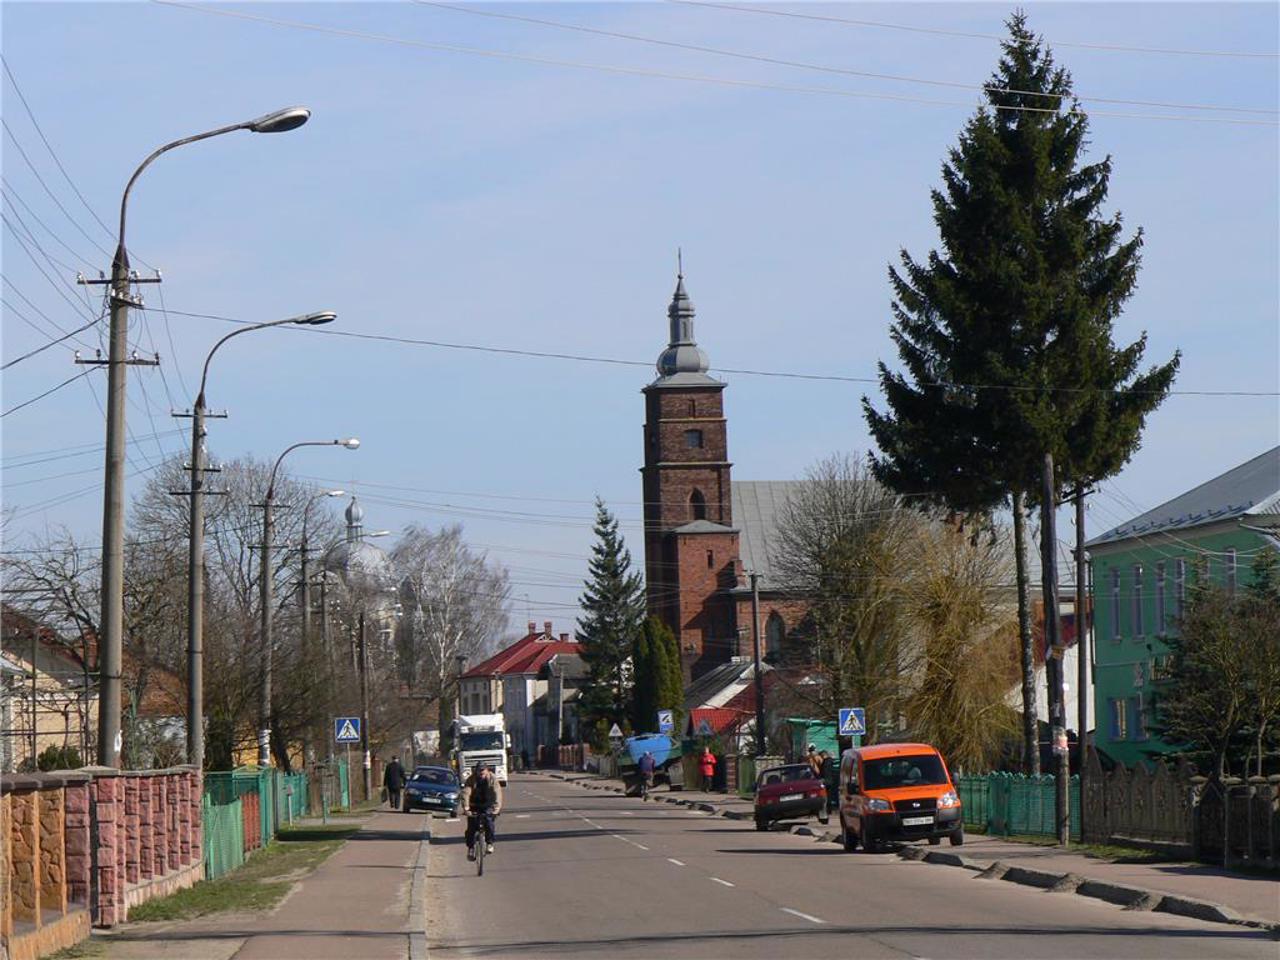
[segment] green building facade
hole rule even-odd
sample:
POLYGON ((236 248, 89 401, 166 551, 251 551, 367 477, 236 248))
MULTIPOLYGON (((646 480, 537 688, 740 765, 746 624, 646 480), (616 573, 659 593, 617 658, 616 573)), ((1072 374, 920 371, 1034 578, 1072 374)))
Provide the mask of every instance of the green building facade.
POLYGON ((1129 766, 1171 748, 1151 733, 1153 683, 1159 680, 1168 661, 1169 648, 1163 639, 1175 632, 1188 592, 1198 576, 1206 575, 1229 589, 1244 589, 1252 580, 1252 563, 1262 550, 1280 550, 1280 445, 1273 449, 1089 541, 1094 618, 1093 632, 1096 669, 1094 687, 1095 745, 1112 758, 1129 766))

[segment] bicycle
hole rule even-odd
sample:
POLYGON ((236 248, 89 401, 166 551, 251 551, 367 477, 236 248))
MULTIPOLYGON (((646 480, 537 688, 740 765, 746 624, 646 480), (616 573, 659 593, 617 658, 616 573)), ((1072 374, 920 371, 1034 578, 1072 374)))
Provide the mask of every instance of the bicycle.
POLYGON ((475 857, 477 876, 483 876, 483 866, 488 846, 492 842, 493 834, 489 826, 491 814, 467 814, 470 821, 474 820, 474 828, 469 821, 467 830, 471 831, 472 843, 475 857))
POLYGON ((487 842, 483 836, 478 836, 474 846, 475 850, 475 857, 477 876, 483 876, 484 866, 484 862, 486 854, 487 842))

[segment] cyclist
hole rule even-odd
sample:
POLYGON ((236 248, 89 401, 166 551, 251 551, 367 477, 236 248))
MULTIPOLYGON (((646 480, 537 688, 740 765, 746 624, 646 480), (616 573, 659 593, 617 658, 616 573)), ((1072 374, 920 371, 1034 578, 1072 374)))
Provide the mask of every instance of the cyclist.
POLYGON ((465 838, 469 860, 476 860, 475 845, 478 833, 483 828, 486 853, 493 853, 495 832, 494 818, 500 813, 502 802, 502 790, 489 765, 482 761, 476 764, 474 771, 467 779, 462 788, 460 799, 460 808, 466 811, 467 819, 465 838))
POLYGON ((642 779, 640 792, 643 799, 647 799, 648 793, 653 787, 656 764, 656 759, 651 751, 646 751, 637 763, 638 771, 642 779))

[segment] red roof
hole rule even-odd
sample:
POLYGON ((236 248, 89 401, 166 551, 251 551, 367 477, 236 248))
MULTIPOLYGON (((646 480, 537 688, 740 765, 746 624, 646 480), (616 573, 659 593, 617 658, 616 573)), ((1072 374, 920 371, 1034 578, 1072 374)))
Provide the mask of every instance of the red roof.
POLYGON ((705 721, 713 736, 719 736, 731 732, 749 716, 744 711, 727 708, 696 708, 690 712, 688 728, 694 736, 707 735, 700 731, 705 721))
POLYGON ((515 643, 464 673, 463 679, 485 678, 499 675, 536 674, 549 660, 558 655, 570 655, 579 653, 579 644, 570 640, 556 640, 545 631, 531 631, 515 643))

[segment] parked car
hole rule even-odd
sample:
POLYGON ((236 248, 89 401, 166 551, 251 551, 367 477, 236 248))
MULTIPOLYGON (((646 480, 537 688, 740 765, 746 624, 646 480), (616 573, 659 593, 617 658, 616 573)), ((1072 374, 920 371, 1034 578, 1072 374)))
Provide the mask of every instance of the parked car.
POLYGON ((964 838, 961 802, 944 760, 936 749, 926 744, 907 743, 877 745, 846 750, 841 758, 839 811, 842 843, 846 851, 854 851, 859 844, 868 852, 876 852, 889 840, 911 841, 925 839, 935 846, 946 836, 954 847, 963 844, 964 838))
POLYGON ((420 766, 415 768, 408 780, 403 791, 403 812, 411 812, 418 809, 445 812, 451 817, 457 817, 461 785, 452 768, 437 766, 420 766))
POLYGON ((754 818, 757 831, 766 831, 774 821, 816 815, 824 825, 828 820, 826 788, 808 764, 792 764, 766 769, 759 774, 756 785, 754 818))

